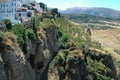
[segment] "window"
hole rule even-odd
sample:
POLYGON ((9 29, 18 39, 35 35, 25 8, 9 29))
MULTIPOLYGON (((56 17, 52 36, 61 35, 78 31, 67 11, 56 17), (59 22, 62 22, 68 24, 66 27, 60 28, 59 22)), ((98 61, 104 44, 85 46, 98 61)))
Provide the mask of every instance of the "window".
POLYGON ((21 17, 21 13, 19 13, 19 17, 21 17))
POLYGON ((12 1, 12 5, 13 7, 13 3, 12 1))

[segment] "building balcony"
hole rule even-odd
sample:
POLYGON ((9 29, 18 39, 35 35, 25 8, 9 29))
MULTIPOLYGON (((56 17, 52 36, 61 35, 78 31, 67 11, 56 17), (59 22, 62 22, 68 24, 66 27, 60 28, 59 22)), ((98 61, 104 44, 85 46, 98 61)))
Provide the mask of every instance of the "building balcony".
POLYGON ((7 2, 9 0, 0 0, 0 2, 7 2))
POLYGON ((17 8, 17 12, 26 12, 27 10, 27 8, 21 7, 22 8, 17 8))

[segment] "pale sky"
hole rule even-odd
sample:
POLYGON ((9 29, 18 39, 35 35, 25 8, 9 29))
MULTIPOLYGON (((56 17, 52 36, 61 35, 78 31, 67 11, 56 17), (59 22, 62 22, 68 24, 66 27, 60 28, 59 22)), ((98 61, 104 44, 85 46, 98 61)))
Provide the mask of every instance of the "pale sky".
POLYGON ((110 8, 118 10, 120 10, 120 0, 35 0, 38 2, 42 2, 46 4, 47 4, 48 7, 56 8, 64 10, 65 9, 71 7, 78 7, 76 6, 85 7, 103 7, 110 8))

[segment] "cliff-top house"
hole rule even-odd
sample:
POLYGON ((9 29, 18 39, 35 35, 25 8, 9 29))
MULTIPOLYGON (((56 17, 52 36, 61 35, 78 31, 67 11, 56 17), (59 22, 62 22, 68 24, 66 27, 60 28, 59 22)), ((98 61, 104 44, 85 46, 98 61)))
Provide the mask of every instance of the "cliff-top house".
POLYGON ((41 13, 42 11, 42 10, 38 4, 37 2, 30 0, 0 0, 0 21, 4 20, 5 19, 11 19, 9 20, 13 23, 21 23, 23 19, 24 20, 30 18, 34 16, 36 12, 41 13))

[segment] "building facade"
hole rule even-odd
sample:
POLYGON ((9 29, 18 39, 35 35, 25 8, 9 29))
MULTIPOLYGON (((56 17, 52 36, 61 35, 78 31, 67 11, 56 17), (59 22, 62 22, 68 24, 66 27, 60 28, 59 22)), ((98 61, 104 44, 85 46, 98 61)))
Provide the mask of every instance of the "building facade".
POLYGON ((31 1, 29 0, 0 0, 0 21, 5 19, 9 19, 12 23, 20 23, 23 18, 25 19, 26 18, 34 16, 35 14, 35 9, 38 9, 41 10, 41 9, 38 8, 40 8, 38 4, 37 3, 33 6, 31 5, 31 1), (31 14, 30 16, 28 15, 31 14), (37 4, 37 8, 36 6, 37 4), (35 8, 34 10, 34 6, 35 8))

